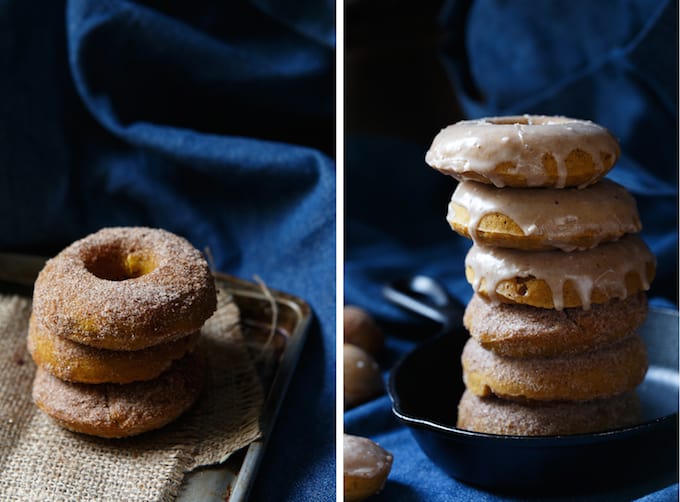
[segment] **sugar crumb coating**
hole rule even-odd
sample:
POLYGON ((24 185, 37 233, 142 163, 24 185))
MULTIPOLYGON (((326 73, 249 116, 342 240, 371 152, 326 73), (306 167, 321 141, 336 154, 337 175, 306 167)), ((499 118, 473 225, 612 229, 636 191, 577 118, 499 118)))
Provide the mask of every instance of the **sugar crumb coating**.
POLYGON ((192 353, 175 362, 169 370, 152 380, 123 384, 89 384, 65 382, 53 376, 42 368, 38 368, 32 390, 33 400, 39 408, 63 427, 75 432, 107 438, 118 438, 132 436, 162 427, 174 420, 192 406, 199 396, 204 384, 205 366, 202 357, 192 353))
POLYGON ((215 284, 206 260, 187 240, 164 230, 141 227, 113 227, 103 229, 71 244, 56 256, 48 261, 36 280, 34 291, 33 314, 36 320, 56 335, 93 347, 114 350, 138 350, 179 338, 198 330, 216 309, 215 284))
POLYGON ((626 337, 643 323, 648 311, 647 297, 643 291, 621 300, 613 299, 601 304, 593 304, 589 310, 578 308, 566 308, 560 311, 517 304, 496 304, 477 295, 473 295, 465 310, 464 324, 472 336, 484 347, 502 356, 513 357, 540 357, 577 354, 610 344, 626 337))
POLYGON ((458 406, 457 426, 462 429, 491 434, 532 436, 544 436, 591 433, 615 429, 634 425, 641 420, 642 412, 640 400, 635 392, 628 392, 613 397, 583 402, 518 403, 492 397, 480 397, 466 389, 458 406))
POLYGON ((483 348, 471 337, 466 344, 461 357, 463 369, 463 377, 466 387, 477 395, 484 397, 492 394, 505 399, 520 401, 585 401, 612 396, 635 389, 643 380, 648 367, 647 355, 643 340, 635 333, 622 340, 599 349, 575 355, 540 358, 512 358, 499 356, 483 348))
POLYGON ((117 383, 121 384, 153 379, 169 368, 173 362, 193 350, 201 333, 197 332, 176 340, 135 351, 117 351, 90 347, 53 334, 32 319, 29 328, 27 343, 28 350, 36 364, 61 380, 84 383, 117 383))

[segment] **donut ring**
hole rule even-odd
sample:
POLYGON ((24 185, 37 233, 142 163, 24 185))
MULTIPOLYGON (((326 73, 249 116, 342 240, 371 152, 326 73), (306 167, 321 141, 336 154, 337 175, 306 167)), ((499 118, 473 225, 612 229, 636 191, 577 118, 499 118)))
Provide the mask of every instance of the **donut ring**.
POLYGON ((459 183, 449 203, 447 220, 453 230, 481 245, 529 250, 547 250, 556 248, 565 251, 582 250, 594 247, 603 242, 614 241, 628 233, 638 233, 642 228, 634 198, 624 187, 608 179, 604 179, 584 189, 499 188, 471 181, 459 183))
POLYGON ((509 435, 538 436, 580 434, 606 431, 634 425, 640 422, 642 414, 640 401, 635 392, 629 392, 613 397, 584 402, 567 402, 521 403, 499 399, 492 396, 482 398, 466 390, 459 402, 457 428, 483 433, 509 435))
POLYGON ((123 384, 155 378, 168 369, 175 360, 179 359, 194 348, 199 337, 199 332, 162 344, 137 351, 114 351, 90 347, 53 334, 43 328, 32 318, 29 324, 27 343, 29 352, 36 364, 61 380, 91 384, 108 383, 123 384))
POLYGON ((602 304, 594 304, 591 309, 571 308, 560 311, 515 304, 495 304, 475 294, 466 307, 464 318, 464 324, 474 339, 483 347, 501 356, 518 358, 541 357, 576 354, 595 349, 625 338, 644 322, 648 310, 646 293, 637 293, 622 300, 614 299, 602 304))
POLYGON ((425 159, 430 166, 459 180, 471 180, 494 185, 498 187, 549 187, 558 188, 575 186, 584 187, 598 181, 614 166, 620 154, 618 142, 606 129, 592 122, 557 116, 523 115, 521 116, 495 117, 463 121, 449 126, 439 132, 434 139, 425 159))
POLYGON ((186 240, 163 230, 140 227, 118 227, 103 229, 72 244, 46 263, 35 282, 33 310, 35 319, 51 333, 85 345, 108 350, 138 350, 183 337, 199 329, 216 309, 216 295, 214 282, 207 264, 201 254, 186 240))
POLYGON ((465 345, 462 356, 463 378, 467 388, 481 398, 492 394, 504 399, 520 401, 532 400, 541 401, 585 401, 612 396, 633 390, 643 379, 647 370, 648 362, 644 344, 639 335, 635 334, 618 342, 593 351, 575 355, 524 359, 501 357, 483 348, 471 337, 465 345))
POLYGON ((32 392, 34 403, 62 427, 75 432, 106 438, 119 438, 137 435, 164 426, 177 418, 194 404, 200 394, 204 379, 204 367, 202 362, 195 354, 189 354, 175 363, 171 368, 156 379, 126 384, 87 384, 64 382, 38 366, 32 392))
POLYGON ((530 252, 473 245, 465 259, 466 277, 476 293, 495 302, 515 303, 560 310, 564 308, 580 307, 588 309, 592 303, 604 303, 615 298, 623 299, 638 292, 648 290, 656 269, 656 259, 644 242, 636 235, 628 235, 615 242, 602 244, 592 249, 567 253, 559 250, 530 252))

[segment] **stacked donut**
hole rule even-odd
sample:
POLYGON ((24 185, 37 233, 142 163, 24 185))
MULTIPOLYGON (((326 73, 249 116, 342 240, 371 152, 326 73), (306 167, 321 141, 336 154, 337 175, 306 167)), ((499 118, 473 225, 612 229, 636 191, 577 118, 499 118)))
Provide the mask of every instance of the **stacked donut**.
POLYGON ((637 234, 642 228, 634 199, 622 186, 603 178, 619 158, 619 145, 607 130, 591 122, 561 117, 527 115, 464 121, 445 128, 435 138, 425 160, 430 166, 459 180, 448 209, 447 219, 454 230, 474 241, 465 261, 465 273, 475 293, 466 308, 464 322, 471 335, 462 354, 463 374, 466 390, 458 406, 458 427, 495 434, 540 435, 587 433, 629 425, 639 420, 640 406, 634 390, 644 379, 648 363, 643 341, 635 331, 647 314, 646 292, 655 273, 656 259, 637 234))
POLYGON ((194 351, 201 327, 216 309, 215 284, 206 261, 186 240, 163 230, 138 227, 120 227, 103 229, 72 244, 46 263, 35 282, 32 314, 29 322, 28 349, 38 367, 33 386, 33 399, 38 407, 66 429, 102 437, 127 437, 161 427, 178 417, 194 403, 203 385, 203 363, 194 351))

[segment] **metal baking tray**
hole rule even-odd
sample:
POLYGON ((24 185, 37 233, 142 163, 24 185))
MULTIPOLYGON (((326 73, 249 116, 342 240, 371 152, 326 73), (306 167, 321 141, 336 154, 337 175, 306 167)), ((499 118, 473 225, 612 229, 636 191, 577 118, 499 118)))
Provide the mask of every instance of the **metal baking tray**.
POLYGON ((271 300, 260 285, 221 273, 215 273, 218 285, 232 294, 241 314, 241 327, 243 336, 248 346, 257 354, 271 333, 273 315, 271 298, 277 303, 277 316, 275 337, 270 344, 273 348, 274 357, 255 366, 265 391, 265 401, 260 420, 262 437, 231 457, 223 464, 201 468, 188 474, 177 501, 223 501, 236 502, 245 501, 254 482, 282 401, 303 346, 311 316, 311 310, 307 303, 296 297, 280 291, 270 290, 271 300))
MULTIPOLYGON (((223 463, 198 469, 187 474, 177 501, 223 501, 238 502, 246 500, 254 482, 279 410, 305 341, 312 313, 308 304, 300 298, 280 291, 263 288, 260 284, 217 272, 215 276, 218 286, 231 293, 240 311, 242 333, 248 347, 254 354, 258 354, 266 343, 271 356, 263 359, 259 358, 255 366, 266 396, 260 420, 262 437, 231 456, 223 463), (272 329, 273 311, 272 300, 276 306, 276 327, 273 339, 269 340, 272 329)), ((31 295, 34 281, 46 260, 42 257, 9 253, 0 253, 0 292, 31 295)))

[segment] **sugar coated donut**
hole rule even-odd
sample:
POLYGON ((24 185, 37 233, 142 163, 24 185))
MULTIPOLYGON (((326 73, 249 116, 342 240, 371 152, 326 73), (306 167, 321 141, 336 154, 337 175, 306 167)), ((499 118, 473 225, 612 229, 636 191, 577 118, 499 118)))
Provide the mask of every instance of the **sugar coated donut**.
POLYGON ((66 381, 95 384, 102 383, 117 383, 121 384, 153 379, 169 368, 174 361, 182 357, 189 351, 193 349, 199 337, 199 332, 172 341, 136 351, 115 351, 90 347, 53 334, 32 319, 29 325, 28 340, 28 350, 36 364, 58 378, 66 381))
POLYGON ((642 228, 634 198, 624 187, 612 181, 605 179, 584 189, 500 188, 471 181, 459 183, 449 203, 447 219, 452 229, 482 245, 530 250, 546 250, 556 248, 566 251, 581 250, 591 248, 603 242, 616 240, 628 233, 638 233, 642 228))
POLYGON ((493 434, 531 436, 547 436, 601 432, 634 425, 641 421, 641 403, 635 392, 628 392, 614 397, 582 402, 566 402, 520 403, 499 399, 492 396, 482 398, 469 391, 465 391, 458 406, 457 427, 472 431, 493 434))
POLYGON ((620 151, 617 141, 606 129, 592 122, 564 117, 524 115, 520 116, 496 117, 462 121, 447 127, 438 133, 426 155, 426 163, 443 173, 461 180, 472 180, 495 185, 499 187, 550 187, 559 188, 573 186, 584 187, 596 182, 610 170, 618 159, 620 151))
POLYGON ((35 319, 53 334, 93 347, 114 350, 137 350, 173 340, 197 331, 216 309, 216 295, 214 281, 205 259, 187 240, 163 230, 140 227, 118 227, 103 229, 72 244, 46 263, 35 282, 33 310, 35 319))
POLYGON ((623 299, 632 294, 648 290, 656 269, 656 259, 644 242, 636 235, 628 235, 615 242, 605 243, 591 249, 566 253, 561 250, 528 252, 519 250, 473 245, 465 259, 466 277, 476 293, 495 302, 518 303, 536 307, 557 309, 577 307, 589 308, 592 303, 603 303, 615 298, 623 299))
POLYGON ((466 307, 464 318, 464 325, 481 346, 502 356, 511 357, 547 357, 582 353, 615 342, 629 336, 644 320, 648 310, 646 294, 641 292, 622 300, 614 299, 602 304, 594 304, 588 311, 581 308, 568 308, 560 311, 517 304, 495 304, 475 294, 466 307))
POLYGON ((107 438, 118 438, 132 436, 162 427, 178 417, 196 401, 203 385, 204 369, 202 360, 194 354, 189 354, 173 364, 171 368, 156 379, 126 384, 93 384, 71 383, 59 379, 38 366, 33 386, 33 399, 37 406, 64 428, 80 433, 107 438))
POLYGON ((635 334, 620 341, 590 352, 574 355, 545 358, 510 358, 497 355, 479 345, 473 337, 468 340, 462 353, 463 377, 466 387, 475 394, 484 397, 492 394, 508 400, 569 401, 584 401, 612 396, 632 390, 642 381, 649 365, 644 344, 639 335, 635 334))

